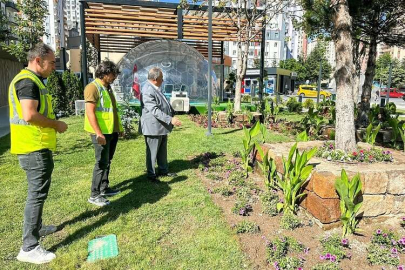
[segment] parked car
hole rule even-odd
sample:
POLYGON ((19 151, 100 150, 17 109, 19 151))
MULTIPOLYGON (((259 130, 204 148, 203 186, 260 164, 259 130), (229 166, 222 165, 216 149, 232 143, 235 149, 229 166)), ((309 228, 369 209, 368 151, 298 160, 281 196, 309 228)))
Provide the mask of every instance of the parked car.
MULTIPOLYGON (((390 90, 389 97, 392 98, 403 98, 403 97, 405 94, 405 93, 398 91, 398 89, 396 88, 390 88, 390 90)), ((385 88, 380 91, 380 97, 385 97, 387 94, 387 88, 385 88)))
MULTIPOLYGON (((317 87, 312 85, 300 85, 298 90, 297 95, 304 97, 317 97, 317 87)), ((320 97, 321 99, 325 98, 329 98, 331 95, 331 93, 322 89, 321 89, 320 93, 320 97)))

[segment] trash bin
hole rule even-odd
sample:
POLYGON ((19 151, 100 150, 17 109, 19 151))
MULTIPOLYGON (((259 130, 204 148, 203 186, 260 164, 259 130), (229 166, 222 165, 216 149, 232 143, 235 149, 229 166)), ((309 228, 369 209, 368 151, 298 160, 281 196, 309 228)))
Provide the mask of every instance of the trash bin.
POLYGON ((298 97, 298 102, 302 103, 303 102, 303 98, 300 94, 298 97))
POLYGON ((384 107, 386 104, 386 97, 381 97, 380 100, 380 107, 384 107))
POLYGON ((336 101, 336 94, 332 94, 331 99, 332 101, 336 101))

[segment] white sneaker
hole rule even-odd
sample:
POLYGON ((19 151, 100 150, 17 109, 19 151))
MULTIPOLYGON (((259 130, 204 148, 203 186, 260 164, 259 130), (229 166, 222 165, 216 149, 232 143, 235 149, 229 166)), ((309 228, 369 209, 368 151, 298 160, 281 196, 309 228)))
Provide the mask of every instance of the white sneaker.
POLYGON ((26 262, 30 263, 39 264, 47 263, 51 261, 57 257, 54 253, 47 251, 44 249, 39 245, 34 249, 27 252, 26 252, 21 249, 16 259, 22 262, 26 262))

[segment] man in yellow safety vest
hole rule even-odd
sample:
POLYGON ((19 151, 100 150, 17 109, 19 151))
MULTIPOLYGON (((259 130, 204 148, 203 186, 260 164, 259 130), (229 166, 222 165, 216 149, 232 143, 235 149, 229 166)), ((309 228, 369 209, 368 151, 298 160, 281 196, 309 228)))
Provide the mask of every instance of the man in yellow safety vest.
POLYGON ((95 74, 97 78, 86 86, 84 93, 86 105, 85 122, 84 129, 90 133, 95 150, 95 156, 96 162, 93 171, 91 190, 91 195, 88 202, 98 206, 104 206, 110 203, 106 196, 112 196, 118 194, 120 190, 116 190, 109 187, 109 176, 111 161, 114 155, 119 135, 123 130, 120 117, 118 111, 115 97, 110 85, 114 82, 118 74, 118 70, 115 64, 110 61, 103 61, 97 66, 95 74))
POLYGON ((38 241, 40 237, 55 232, 57 228, 53 225, 47 226, 43 225, 42 220, 43 205, 47 197, 51 182, 51 177, 54 166, 52 153, 56 148, 56 132, 64 133, 67 129, 67 123, 55 119, 51 97, 42 80, 48 77, 55 68, 55 55, 50 47, 42 43, 38 43, 27 53, 28 67, 15 76, 10 85, 9 90, 10 125, 11 137, 11 153, 18 155, 20 165, 26 174, 28 183, 28 194, 24 214, 23 239, 23 245, 17 257, 19 261, 38 264, 50 262, 56 257, 54 253, 47 251, 40 246, 38 241))

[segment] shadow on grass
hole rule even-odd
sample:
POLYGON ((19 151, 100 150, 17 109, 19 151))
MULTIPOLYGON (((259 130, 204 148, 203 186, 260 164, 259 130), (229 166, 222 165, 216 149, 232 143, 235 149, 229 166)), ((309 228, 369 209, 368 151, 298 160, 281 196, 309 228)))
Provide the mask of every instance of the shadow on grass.
POLYGON ((10 136, 10 134, 9 134, 7 135, 6 135, 0 138, 0 155, 1 155, 9 150, 11 145, 10 136))
POLYGON ((215 135, 225 135, 240 131, 241 130, 243 129, 241 128, 236 128, 234 129, 222 132, 215 133, 215 135))
MULTIPOLYGON (((122 193, 130 189, 130 192, 122 197, 115 200, 112 198, 110 205, 90 211, 87 211, 72 219, 67 221, 58 226, 58 231, 69 225, 74 224, 99 215, 103 215, 100 219, 79 229, 59 243, 51 247, 49 250, 54 251, 63 246, 69 245, 75 241, 84 237, 89 233, 109 222, 115 220, 121 216, 141 207, 144 204, 154 204, 167 195, 171 189, 170 185, 179 182, 185 181, 188 176, 178 176, 166 182, 166 178, 162 178, 163 181, 159 183, 153 183, 148 180, 145 173, 143 175, 123 181, 112 188, 119 189, 122 193)), ((191 162, 186 160, 176 160, 169 163, 172 172, 179 172, 196 166, 191 162)))

